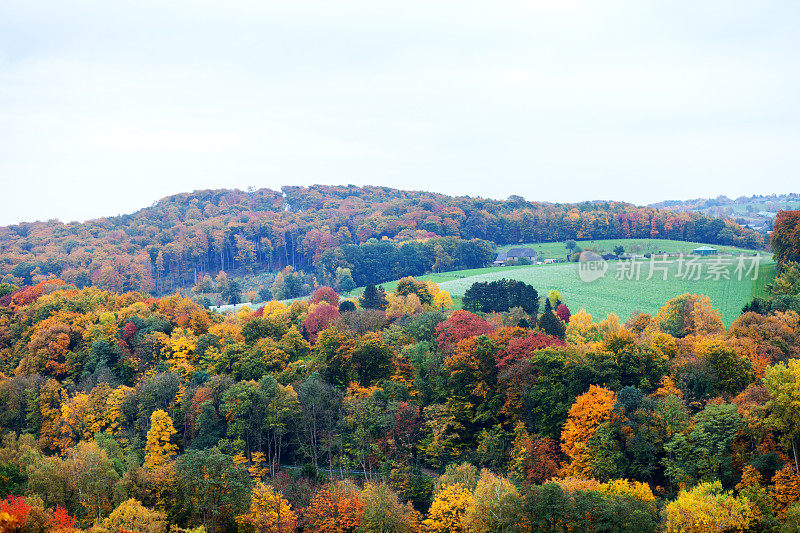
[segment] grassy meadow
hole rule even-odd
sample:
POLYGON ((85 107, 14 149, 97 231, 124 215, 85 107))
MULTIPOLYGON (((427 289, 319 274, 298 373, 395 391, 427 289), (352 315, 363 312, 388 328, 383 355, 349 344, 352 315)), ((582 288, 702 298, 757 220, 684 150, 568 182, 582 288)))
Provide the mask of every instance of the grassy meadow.
MULTIPOLYGON (((638 311, 654 314, 668 299, 686 292, 709 295, 714 307, 721 312, 725 324, 729 325, 741 312, 741 308, 754 296, 762 293, 765 285, 775 276, 775 266, 770 256, 763 252, 756 281, 744 276, 740 280, 736 272, 737 259, 726 255, 720 258, 729 263, 718 277, 709 273, 709 268, 721 259, 712 257, 697 259, 698 264, 702 266, 700 280, 678 277, 679 259, 670 259, 665 263, 667 276, 663 280, 663 272, 657 271, 651 279, 647 279, 651 264, 650 260, 635 261, 640 271, 639 279, 626 279, 629 267, 629 262, 607 261, 608 269, 602 278, 588 283, 580 280, 577 263, 564 263, 543 265, 494 267, 427 274, 416 279, 434 281, 450 293, 457 308, 461 305, 461 297, 473 283, 504 278, 520 280, 532 285, 544 296, 553 288, 559 291, 573 313, 584 308, 598 320, 613 312, 623 321, 632 313, 638 311)), ((615 246, 622 245, 626 251, 638 254, 689 253, 703 243, 662 240, 619 239, 615 240, 576 241, 581 248, 594 250, 600 253, 611 252, 615 246)), ((566 253, 564 242, 527 245, 543 254, 543 258, 563 258, 566 253)), ((757 251, 731 247, 715 246, 721 253, 753 256, 757 251)), ((396 281, 380 284, 388 291, 395 289, 396 281)), ((351 296, 360 295, 364 288, 354 290, 351 296)), ((503 246, 497 250, 505 250, 513 246, 503 246)), ((750 265, 751 258, 746 257, 746 265, 750 265)))

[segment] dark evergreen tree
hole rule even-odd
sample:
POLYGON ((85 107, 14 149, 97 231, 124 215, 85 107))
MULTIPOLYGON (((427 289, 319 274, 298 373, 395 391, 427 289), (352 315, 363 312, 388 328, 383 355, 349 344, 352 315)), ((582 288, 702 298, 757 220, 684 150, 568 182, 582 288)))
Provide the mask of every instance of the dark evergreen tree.
POLYGON ((375 285, 371 284, 365 287, 364 293, 360 299, 360 304, 363 309, 374 309, 385 310, 388 304, 384 290, 382 287, 378 288, 375 285))
POLYGON ((540 327, 549 335, 563 339, 566 331, 566 326, 552 311, 552 309, 548 309, 549 305, 549 299, 546 305, 545 310, 540 319, 540 327))
POLYGON ((354 311, 356 310, 356 306, 355 305, 352 301, 348 300, 345 300, 340 303, 339 308, 339 312, 342 314, 348 312, 354 311))

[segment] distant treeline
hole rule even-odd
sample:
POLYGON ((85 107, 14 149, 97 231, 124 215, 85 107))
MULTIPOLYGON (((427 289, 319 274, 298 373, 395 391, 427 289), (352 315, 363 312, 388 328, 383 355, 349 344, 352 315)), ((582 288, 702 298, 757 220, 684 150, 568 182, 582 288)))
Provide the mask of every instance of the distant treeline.
POLYGON ((319 186, 283 188, 282 192, 263 189, 246 192, 235 190, 209 190, 171 196, 133 214, 66 224, 56 220, 19 224, 0 228, 0 278, 17 285, 28 285, 55 276, 81 287, 92 286, 121 292, 131 290, 161 294, 194 285, 201 277, 223 271, 241 276, 264 271, 277 272, 287 267, 319 276, 319 283, 329 283, 331 254, 342 252, 358 283, 422 273, 424 269, 443 270, 480 265, 486 252, 469 242, 478 239, 502 245, 523 242, 551 242, 571 239, 662 238, 755 248, 763 247, 761 235, 732 222, 695 213, 667 211, 616 202, 589 202, 577 204, 555 204, 532 202, 516 196, 504 201, 398 190, 382 187, 319 186), (423 243, 443 237, 466 243, 455 249, 441 241, 447 256, 430 260, 432 251, 423 243), (423 244, 395 247, 391 243, 411 243, 419 241, 423 244))

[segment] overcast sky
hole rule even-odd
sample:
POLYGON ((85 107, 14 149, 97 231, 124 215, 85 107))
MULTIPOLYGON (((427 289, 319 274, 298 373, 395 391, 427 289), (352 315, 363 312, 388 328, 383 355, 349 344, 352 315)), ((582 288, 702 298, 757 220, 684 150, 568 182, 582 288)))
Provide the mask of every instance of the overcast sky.
POLYGON ((71 1, 1 0, 0 17, 0 224, 55 217, 67 221, 131 212, 169 194, 207 188, 314 184, 369 184, 498 198, 518 194, 532 200, 565 201, 616 199, 640 203, 705 196, 779 193, 800 191, 800 1, 619 1, 477 2, 217 1, 71 1))

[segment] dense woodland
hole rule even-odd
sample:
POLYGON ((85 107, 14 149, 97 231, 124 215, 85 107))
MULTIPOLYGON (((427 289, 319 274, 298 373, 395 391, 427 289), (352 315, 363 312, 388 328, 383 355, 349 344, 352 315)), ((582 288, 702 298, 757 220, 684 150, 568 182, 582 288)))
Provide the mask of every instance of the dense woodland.
MULTIPOLYGON (((253 191, 211 190, 171 196, 133 214, 89 221, 64 223, 55 220, 0 227, 0 279, 19 286, 57 277, 79 288, 90 286, 109 291, 164 295, 193 285, 222 271, 235 278, 271 271, 270 284, 278 276, 314 276, 320 285, 334 285, 337 269, 348 269, 356 284, 376 283, 429 271, 442 271, 485 265, 490 258, 492 244, 614 238, 663 238, 759 248, 764 244, 761 236, 726 219, 708 217, 699 213, 666 211, 615 202, 590 202, 578 204, 549 204, 513 197, 504 201, 397 190, 383 187, 320 186, 283 188, 281 192, 263 189, 253 191)), ((281 284, 270 292, 287 297, 299 296, 281 284)), ((297 289, 308 295, 314 285, 300 282, 297 289)))
POLYGON ((475 306, 487 305, 492 312, 454 310, 450 296, 433 283, 404 278, 390 294, 371 284, 358 301, 342 300, 331 287, 318 287, 309 299, 230 314, 217 314, 178 294, 161 298, 75 286, 54 278, 26 286, 0 285, 0 493, 0 522, 5 531, 179 532, 184 531, 334 532, 717 531, 796 531, 800 524, 800 481, 797 446, 800 435, 800 241, 796 241, 800 212, 782 214, 773 241, 781 271, 760 303, 766 311, 746 311, 727 330, 706 296, 684 294, 667 301, 655 316, 636 314, 621 322, 614 314, 599 320, 569 306, 557 292, 516 283, 483 284, 471 293, 475 306), (536 306, 515 305, 522 298, 537 298, 536 306))

